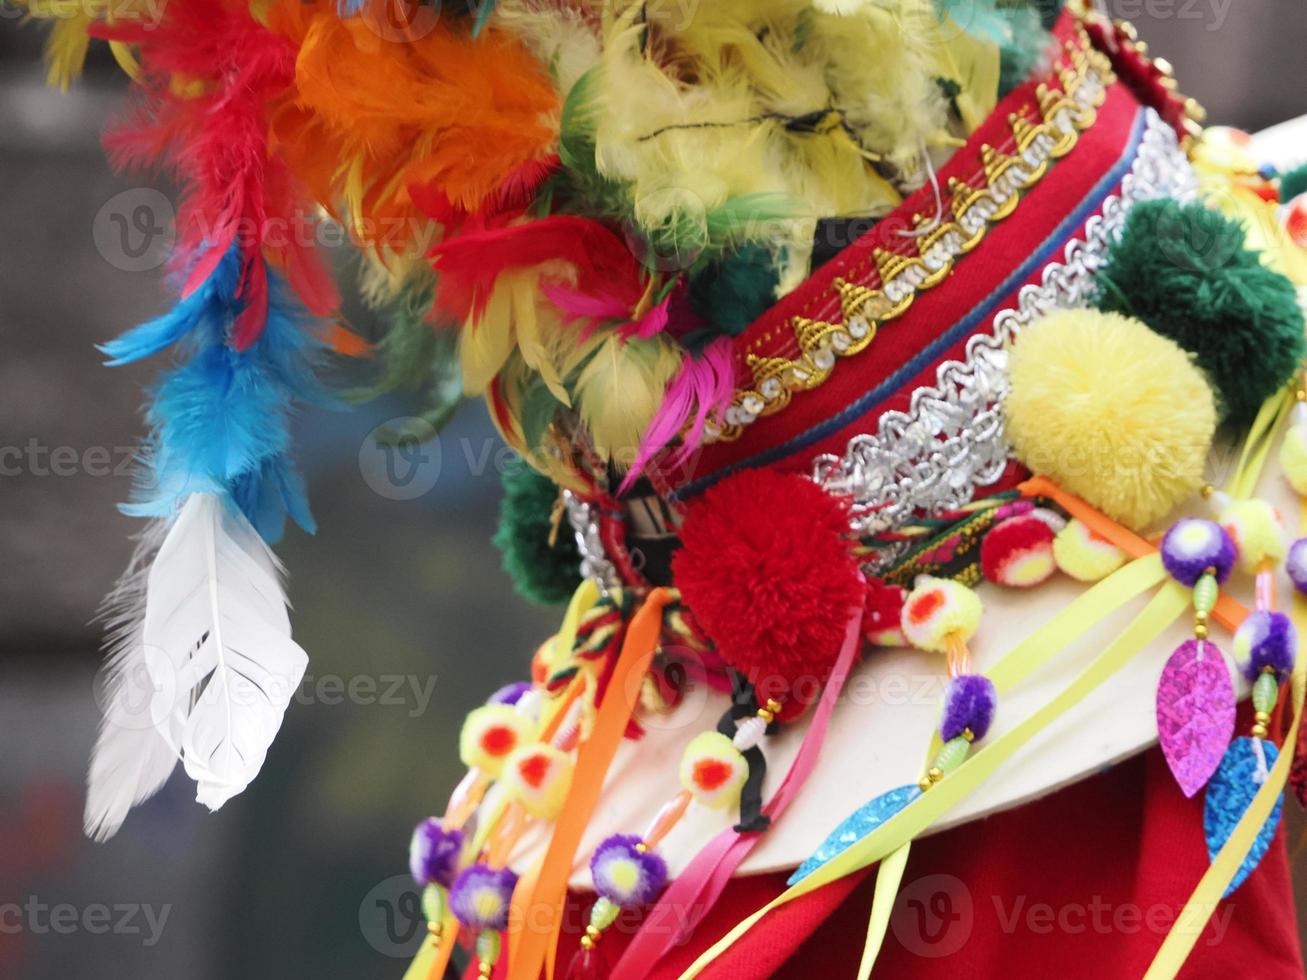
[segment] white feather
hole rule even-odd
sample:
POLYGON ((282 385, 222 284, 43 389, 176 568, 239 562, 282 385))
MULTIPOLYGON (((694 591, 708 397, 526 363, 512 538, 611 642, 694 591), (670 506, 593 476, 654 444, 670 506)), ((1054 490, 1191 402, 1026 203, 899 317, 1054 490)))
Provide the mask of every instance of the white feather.
POLYGON ((308 661, 304 652, 292 639, 279 562, 246 519, 211 494, 193 494, 187 500, 170 527, 155 526, 107 603, 113 645, 106 671, 107 711, 91 765, 85 823, 88 833, 102 840, 116 831, 130 807, 158 791, 180 756, 187 774, 197 783, 197 801, 215 810, 244 789, 258 773, 308 661))
POLYGON ((155 687, 146 666, 142 636, 149 569, 167 531, 167 521, 153 521, 141 535, 137 547, 123 575, 101 605, 101 617, 107 628, 107 658, 101 674, 100 694, 104 712, 89 769, 84 824, 86 835, 103 842, 117 832, 130 808, 153 796, 166 782, 176 765, 176 753, 153 725, 149 710, 155 687))

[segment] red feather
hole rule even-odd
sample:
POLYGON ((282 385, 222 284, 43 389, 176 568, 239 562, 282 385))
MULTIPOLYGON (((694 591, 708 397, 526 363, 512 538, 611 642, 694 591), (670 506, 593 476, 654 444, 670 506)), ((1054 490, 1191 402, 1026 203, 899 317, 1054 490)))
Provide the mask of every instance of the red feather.
POLYGON ((293 81, 296 53, 293 43, 254 21, 244 0, 171 0, 159 23, 102 23, 92 28, 96 36, 138 45, 142 69, 141 96, 129 118, 106 134, 106 144, 116 166, 162 168, 181 186, 172 269, 184 277, 183 294, 199 286, 233 244, 243 255, 240 295, 246 304, 229 342, 239 351, 253 343, 262 331, 268 305, 264 257, 284 268, 293 286, 312 312, 324 315, 338 307, 338 297, 304 227, 313 212, 284 163, 269 149, 269 120, 273 107, 288 94, 293 81))
POLYGON ((433 265, 440 277, 437 302, 443 311, 462 323, 482 313, 499 276, 505 272, 530 268, 558 260, 576 270, 575 290, 583 294, 623 297, 634 308, 642 293, 640 267, 622 239, 605 225, 581 217, 557 215, 526 223, 465 233, 432 249, 433 265))

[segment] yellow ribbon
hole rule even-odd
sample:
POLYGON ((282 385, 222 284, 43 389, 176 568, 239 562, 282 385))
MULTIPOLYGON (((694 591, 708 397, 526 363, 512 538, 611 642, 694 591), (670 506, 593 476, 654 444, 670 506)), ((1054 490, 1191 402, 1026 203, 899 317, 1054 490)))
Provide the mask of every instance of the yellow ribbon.
MULTIPOLYGON (((1189 606, 1189 595, 1177 585, 1168 582, 1146 607, 1076 680, 1049 703, 967 760, 946 778, 869 834, 737 925, 734 929, 701 955, 680 978, 691 980, 773 909, 892 854, 937 821, 1040 731, 1111 677, 1160 634, 1189 606)), ((1077 635, 1046 635, 1043 642, 1061 650, 1077 635)), ((1036 656, 1037 650, 1030 647, 1025 654, 1033 662, 1042 662, 1048 656, 1036 656)))
MULTIPOLYGON (((1295 714, 1279 755, 1266 781, 1259 790, 1245 813, 1180 912, 1145 976, 1145 980, 1170 980, 1178 974, 1202 931, 1268 818, 1287 781, 1294 757, 1307 687, 1307 658, 1304 654, 1301 638, 1307 634, 1307 599, 1295 591, 1291 612, 1300 640, 1291 681, 1291 693, 1295 714)), ((1307 534, 1307 500, 1300 503, 1299 534, 1307 534)))

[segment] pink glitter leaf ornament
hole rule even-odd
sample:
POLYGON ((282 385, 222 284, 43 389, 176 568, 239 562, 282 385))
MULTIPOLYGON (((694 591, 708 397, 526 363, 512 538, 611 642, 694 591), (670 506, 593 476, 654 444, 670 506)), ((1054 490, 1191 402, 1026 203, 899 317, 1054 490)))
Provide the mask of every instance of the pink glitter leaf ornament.
POLYGON ((1160 744, 1169 766, 1186 797, 1193 797, 1208 781, 1219 765, 1233 735, 1235 723, 1235 697, 1227 662, 1218 647, 1209 641, 1194 639, 1182 643, 1168 659, 1159 681, 1156 699, 1156 715, 1160 744))

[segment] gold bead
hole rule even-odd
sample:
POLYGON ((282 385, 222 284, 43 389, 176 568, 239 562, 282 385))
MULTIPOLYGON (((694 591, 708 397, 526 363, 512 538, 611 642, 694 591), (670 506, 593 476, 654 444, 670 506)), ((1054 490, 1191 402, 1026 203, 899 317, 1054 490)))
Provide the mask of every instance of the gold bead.
POLYGON ((481 978, 489 978, 493 971, 493 964, 484 960, 479 962, 478 973, 481 978))
POLYGON ((1266 725, 1270 720, 1270 713, 1263 711, 1256 711, 1254 718, 1256 723, 1266 725))
POLYGON ((581 937, 580 943, 581 947, 586 950, 592 950, 595 944, 593 939, 590 936, 586 935, 581 937))
POLYGON ((441 938, 443 930, 441 922, 427 922, 427 929, 429 933, 435 940, 439 941, 441 938))
POLYGON ((1216 487, 1210 484, 1205 484, 1200 491, 1201 496, 1205 499, 1211 497, 1216 491, 1216 487))
POLYGON ((1200 623, 1196 623, 1194 629, 1194 634, 1197 639, 1204 640, 1208 637, 1208 630, 1205 624, 1200 623))
POLYGON ((1267 665, 1262 668, 1262 673, 1267 674, 1273 674, 1276 672, 1276 668, 1271 665, 1267 665))
POLYGON ((924 792, 930 789, 933 784, 928 777, 923 777, 918 784, 919 789, 924 792))
POLYGON ((1268 732, 1266 727, 1261 724, 1254 724, 1251 729, 1251 733, 1253 737, 1259 738, 1263 739, 1267 737, 1268 732))
POLYGON ((590 937, 592 940, 597 941, 601 935, 601 930, 592 924, 588 924, 586 928, 586 935, 590 937))
POLYGON ((969 743, 973 742, 975 738, 974 732, 968 727, 965 727, 960 735, 969 743))
POLYGON ((1209 613, 1204 610, 1196 610, 1194 614, 1195 621, 1198 623, 1206 624, 1209 618, 1209 613))
POLYGON ((936 766, 932 766, 928 771, 928 777, 932 783, 938 783, 944 776, 943 770, 936 766))

